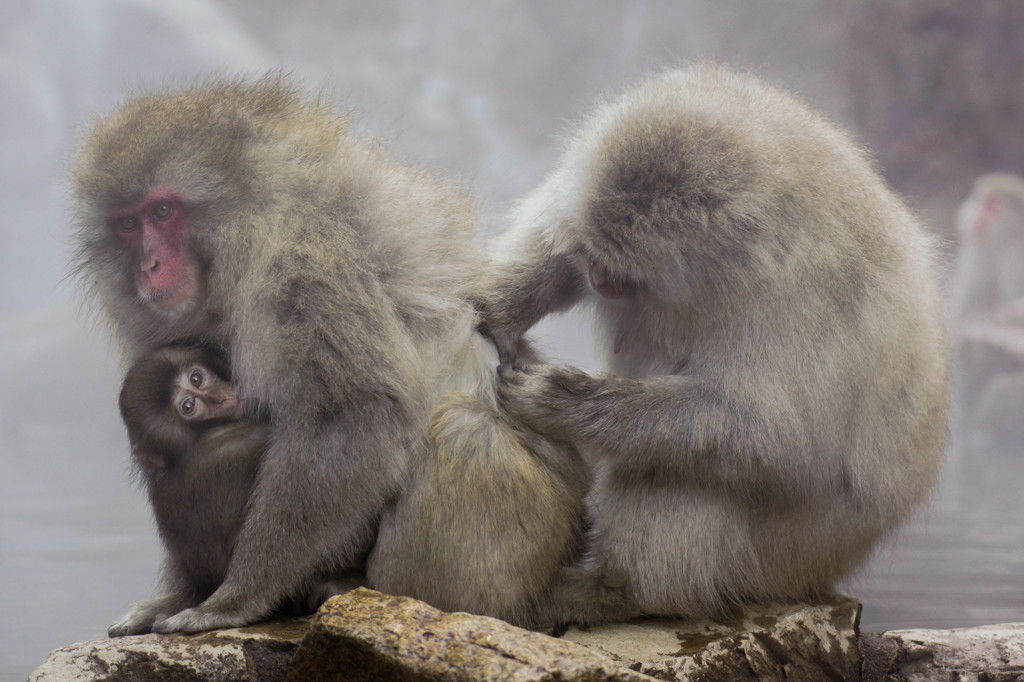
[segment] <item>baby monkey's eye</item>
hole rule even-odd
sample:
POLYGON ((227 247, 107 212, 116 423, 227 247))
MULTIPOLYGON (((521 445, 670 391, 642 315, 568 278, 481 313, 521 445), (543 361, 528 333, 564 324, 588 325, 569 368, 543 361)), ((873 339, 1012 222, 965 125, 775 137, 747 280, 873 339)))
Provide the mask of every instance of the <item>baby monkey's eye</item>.
POLYGON ((183 400, 180 407, 182 414, 189 416, 193 414, 195 410, 196 404, 195 397, 190 396, 184 400, 183 400))
POLYGON ((190 373, 189 378, 190 384, 194 387, 198 388, 202 386, 203 382, 203 377, 202 373, 198 370, 194 370, 190 373))

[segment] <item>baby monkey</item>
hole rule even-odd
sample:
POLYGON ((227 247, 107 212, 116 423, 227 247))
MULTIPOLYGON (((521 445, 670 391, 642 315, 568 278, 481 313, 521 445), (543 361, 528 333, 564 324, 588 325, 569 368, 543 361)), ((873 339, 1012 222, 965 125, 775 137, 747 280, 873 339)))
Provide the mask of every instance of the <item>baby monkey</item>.
POLYGON ((230 368, 223 354, 210 347, 188 344, 164 347, 135 363, 127 374, 119 397, 119 406, 128 431, 133 453, 146 475, 161 470, 182 470, 195 463, 211 464, 230 453, 234 459, 255 463, 266 444, 268 432, 256 419, 246 420, 245 402, 230 381, 230 368), (196 456, 218 454, 218 458, 196 456))
MULTIPOLYGON (((244 521, 257 474, 272 432, 267 417, 251 407, 231 382, 230 366, 226 355, 210 346, 182 343, 165 346, 137 361, 127 372, 118 401, 128 433, 135 465, 145 483, 165 551, 157 598, 137 603, 107 630, 111 637, 151 632, 156 621, 202 603, 223 582, 239 530, 244 521)), ((327 598, 366 583, 362 572, 350 571, 331 576, 326 570, 321 579, 277 606, 276 615, 294 615, 314 610, 327 598)))
MULTIPOLYGON (((159 532, 166 550, 156 598, 138 603, 107 631, 110 637, 150 632, 155 622, 203 602, 224 580, 238 533, 244 521, 257 474, 272 433, 267 418, 249 405, 231 381, 230 365, 225 354, 210 346, 182 343, 165 346, 137 361, 127 372, 118 402, 128 433, 135 466, 145 482, 159 532)), ((293 615, 314 610, 327 598, 366 583, 362 572, 351 571, 336 575, 327 574, 299 594, 278 604, 275 614, 293 615)))
POLYGON ((156 618, 173 614, 204 601, 224 580, 236 536, 241 526, 260 462, 269 442, 270 428, 266 420, 246 411, 246 402, 232 383, 227 357, 212 347, 188 344, 166 346, 140 359, 128 370, 119 398, 120 410, 128 432, 135 466, 144 481, 166 553, 160 579, 161 597, 135 605, 131 613, 143 608, 149 616, 143 626, 128 626, 125 618, 110 627, 110 636, 148 632, 156 618))

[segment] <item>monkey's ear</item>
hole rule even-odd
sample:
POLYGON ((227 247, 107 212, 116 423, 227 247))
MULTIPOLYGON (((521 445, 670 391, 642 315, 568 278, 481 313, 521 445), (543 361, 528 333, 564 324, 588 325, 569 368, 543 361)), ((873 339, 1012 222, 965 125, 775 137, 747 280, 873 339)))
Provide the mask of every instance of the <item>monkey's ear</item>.
POLYGON ((142 464, 165 470, 169 465, 169 458, 164 455, 141 448, 134 448, 132 451, 133 456, 137 458, 142 464))

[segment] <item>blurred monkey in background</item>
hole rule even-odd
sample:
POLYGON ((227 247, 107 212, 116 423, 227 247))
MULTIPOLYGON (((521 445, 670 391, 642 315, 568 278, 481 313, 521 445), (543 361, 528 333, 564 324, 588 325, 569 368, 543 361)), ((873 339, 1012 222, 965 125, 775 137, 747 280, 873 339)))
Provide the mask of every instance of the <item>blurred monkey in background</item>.
POLYGON ((960 242, 950 297, 950 313, 956 372, 956 397, 957 435, 966 438, 972 446, 1013 442, 1024 436, 1024 277, 1024 179, 1010 173, 989 173, 978 178, 970 195, 961 206, 956 220, 960 242))

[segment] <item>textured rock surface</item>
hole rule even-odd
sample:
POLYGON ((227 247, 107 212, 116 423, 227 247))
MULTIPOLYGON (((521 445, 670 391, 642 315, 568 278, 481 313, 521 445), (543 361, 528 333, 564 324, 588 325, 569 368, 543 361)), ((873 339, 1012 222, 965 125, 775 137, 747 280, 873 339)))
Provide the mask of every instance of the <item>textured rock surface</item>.
POLYGON ((1024 680, 1024 623, 948 630, 908 630, 887 632, 883 635, 864 635, 861 645, 864 652, 864 682, 948 682, 1007 682, 1024 680))
POLYGON ((145 635, 89 641, 55 650, 30 676, 30 682, 82 682, 128 680, 135 682, 157 681, 161 682, 231 680, 264 682, 284 679, 293 656, 308 628, 310 618, 269 622, 239 629, 229 629, 193 635, 145 635))
POLYGON ((413 599, 383 595, 366 589, 359 589, 331 600, 319 611, 300 650, 294 658, 288 680, 295 682, 310 680, 509 680, 523 681, 538 680, 594 682, 599 680, 652 681, 649 677, 630 670, 606 656, 570 642, 519 629, 495 619, 461 613, 445 613, 413 599))
POLYGON ((689 622, 655 619, 597 627, 586 630, 571 629, 563 637, 604 653, 632 668, 662 680, 724 681, 768 679, 789 680, 854 680, 860 677, 860 656, 857 645, 856 625, 860 607, 855 600, 840 598, 830 603, 757 606, 738 612, 734 620, 689 622))
POLYGON ((561 640, 522 630, 495 619, 460 613, 445 613, 418 601, 360 589, 331 600, 315 616, 193 635, 150 635, 91 641, 56 650, 33 672, 29 682, 141 681, 316 680, 500 680, 568 682, 683 680, 697 682, 760 680, 864 680, 868 682, 1002 682, 1024 680, 1024 623, 953 630, 898 631, 857 636, 858 602, 843 598, 824 604, 757 606, 737 612, 732 620, 690 622, 654 618, 587 629, 570 629, 561 640))

